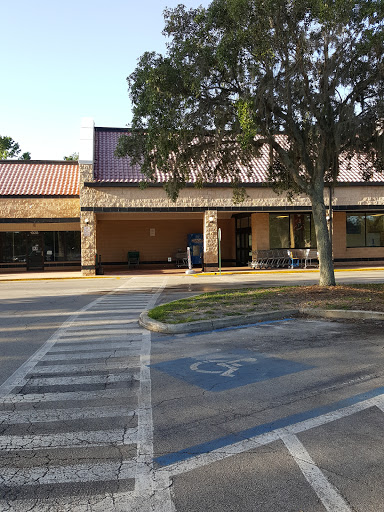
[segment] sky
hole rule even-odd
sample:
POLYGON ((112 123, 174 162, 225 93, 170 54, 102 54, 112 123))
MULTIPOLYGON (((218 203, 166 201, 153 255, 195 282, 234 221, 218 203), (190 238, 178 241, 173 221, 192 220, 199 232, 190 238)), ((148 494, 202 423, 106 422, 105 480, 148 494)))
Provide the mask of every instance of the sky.
POLYGON ((163 11, 167 7, 172 8, 182 3, 188 7, 209 6, 208 0, 13 0, 0 0, 1 25, 0 36, 1 54, 0 105, 0 135, 10 137, 19 143, 22 152, 30 151, 32 160, 59 160, 78 151, 81 117, 92 117, 96 126, 109 127, 124 127, 131 124, 131 108, 126 79, 134 70, 141 55, 146 51, 165 53, 166 38, 161 34, 164 27, 163 11))

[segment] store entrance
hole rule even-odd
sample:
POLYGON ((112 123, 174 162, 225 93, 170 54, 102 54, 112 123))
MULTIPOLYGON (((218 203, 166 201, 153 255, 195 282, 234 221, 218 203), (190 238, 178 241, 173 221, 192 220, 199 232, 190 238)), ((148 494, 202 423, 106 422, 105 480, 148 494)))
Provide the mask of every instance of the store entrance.
POLYGON ((236 220, 236 266, 247 266, 250 261, 252 261, 252 239, 251 218, 250 214, 240 214, 235 216, 236 220))
POLYGON ((29 232, 27 235, 27 270, 30 271, 44 270, 44 260, 43 241, 43 237, 42 233, 38 232, 29 232))

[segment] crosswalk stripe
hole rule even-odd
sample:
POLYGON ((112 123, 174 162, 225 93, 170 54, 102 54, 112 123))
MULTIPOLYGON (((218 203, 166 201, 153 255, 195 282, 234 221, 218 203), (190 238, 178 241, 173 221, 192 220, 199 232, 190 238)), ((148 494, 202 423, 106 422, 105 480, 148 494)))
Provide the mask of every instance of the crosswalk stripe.
POLYGON ((63 385, 96 384, 105 384, 119 382, 129 382, 133 380, 138 380, 140 376, 139 371, 135 372, 127 373, 126 372, 119 374, 94 375, 80 376, 55 377, 31 378, 25 382, 34 387, 56 385, 63 385))
POLYGON ((66 365, 64 364, 41 366, 35 366, 31 372, 35 375, 41 375, 66 373, 73 374, 81 372, 98 371, 104 371, 118 369, 122 369, 137 368, 139 365, 139 356, 132 356, 129 361, 111 360, 107 360, 102 363, 89 363, 79 364, 75 363, 66 365))
MULTIPOLYGON (((118 342, 122 342, 129 343, 142 341, 141 340, 142 333, 124 333, 117 335, 104 334, 99 332, 98 334, 90 335, 86 333, 82 333, 81 335, 77 335, 72 333, 67 334, 64 338, 58 340, 54 346, 58 348, 64 345, 74 344, 78 344, 86 347, 93 344, 101 344, 118 342)), ((51 352, 51 349, 48 351, 51 352)))
POLYGON ((99 400, 106 399, 114 399, 118 397, 131 396, 136 395, 136 391, 129 389, 119 389, 115 390, 104 390, 88 392, 81 391, 57 393, 25 394, 18 394, 3 396, 2 402, 6 404, 8 403, 15 404, 20 403, 45 402, 58 401, 56 402, 71 400, 77 401, 78 400, 90 400, 95 399, 99 400))
POLYGON ((62 447, 73 448, 83 446, 89 447, 96 446, 107 446, 111 444, 119 445, 128 444, 136 444, 137 440, 137 429, 129 429, 79 432, 74 432, 55 434, 27 435, 21 436, 15 436, 11 435, 0 436, 0 449, 7 452, 17 450, 22 450, 53 449, 62 447))
POLYGON ((121 342, 109 342, 106 344, 105 342, 97 344, 98 343, 89 344, 77 343, 79 344, 72 343, 67 346, 63 345, 56 345, 46 354, 51 354, 56 353, 80 351, 89 350, 113 349, 140 349, 140 341, 123 341, 121 342))
MULTIPOLYGON (((67 328, 66 332, 77 331, 91 331, 96 329, 100 331, 108 331, 116 329, 116 330, 123 329, 127 329, 131 322, 120 321, 120 323, 112 324, 111 325, 107 324, 95 325, 94 323, 90 325, 85 325, 73 324, 73 326, 67 328)), ((135 324, 137 321, 135 318, 135 324)))
MULTIPOLYGON (((33 510, 33 512, 51 512, 55 511, 76 512, 116 512, 120 511, 129 512, 136 512, 148 510, 148 497, 140 498, 136 497, 132 491, 127 491, 120 493, 108 493, 87 495, 83 496, 75 494, 72 496, 50 496, 46 498, 13 500, 10 504, 4 500, 0 500, 0 508, 1 512, 28 512, 33 510)), ((166 512, 158 510, 155 512, 166 512)))
POLYGON ((73 353, 57 353, 49 355, 45 355, 42 361, 76 360, 85 359, 94 359, 115 358, 127 356, 138 355, 140 354, 140 348, 135 348, 133 349, 119 349, 106 351, 82 352, 71 354, 73 353))
POLYGON ((46 422, 67 421, 105 418, 120 417, 131 418, 136 415, 136 411, 132 410, 126 410, 123 406, 119 407, 113 406, 104 406, 102 407, 84 407, 61 409, 41 409, 39 410, 31 409, 19 411, 0 411, 0 422, 9 424, 38 423, 46 422))
POLYGON ((58 467, 49 466, 28 468, 9 467, 1 469, 1 478, 4 486, 18 486, 31 485, 31 482, 41 485, 67 483, 98 481, 132 479, 135 475, 135 462, 130 460, 125 460, 112 463, 98 463, 82 464, 58 467))
POLYGON ((117 329, 115 325, 112 329, 107 329, 101 328, 97 330, 94 327, 88 330, 87 328, 81 329, 77 328, 73 330, 67 331, 62 333, 60 337, 62 338, 75 336, 76 335, 86 335, 84 336, 97 335, 99 336, 103 334, 111 336, 124 334, 138 333, 142 333, 143 329, 138 327, 132 328, 127 326, 117 329))

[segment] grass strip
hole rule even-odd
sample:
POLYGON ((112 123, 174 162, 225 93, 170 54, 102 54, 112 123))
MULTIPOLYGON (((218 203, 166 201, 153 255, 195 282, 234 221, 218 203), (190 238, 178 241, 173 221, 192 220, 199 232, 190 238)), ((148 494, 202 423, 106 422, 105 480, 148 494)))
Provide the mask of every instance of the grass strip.
POLYGON ((285 286, 265 288, 260 287, 231 289, 226 289, 215 292, 206 293, 160 305, 149 311, 150 318, 166 323, 175 324, 215 318, 222 318, 228 316, 295 308, 306 307, 328 309, 361 310, 377 311, 384 312, 384 284, 355 284, 351 285, 339 285, 334 287, 306 286, 285 286))

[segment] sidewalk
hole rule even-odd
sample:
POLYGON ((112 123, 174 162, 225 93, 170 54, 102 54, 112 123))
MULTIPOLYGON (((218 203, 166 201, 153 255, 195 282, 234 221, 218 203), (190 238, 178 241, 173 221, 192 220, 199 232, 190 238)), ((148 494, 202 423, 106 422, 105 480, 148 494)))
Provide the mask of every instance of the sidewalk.
MULTIPOLYGON (((12 271, 3 270, 0 274, 0 281, 24 281, 39 280, 102 279, 128 277, 159 275, 181 277, 186 276, 186 268, 146 269, 142 269, 125 270, 121 269, 115 270, 107 270, 104 275, 83 277, 80 271, 56 271, 47 270, 42 272, 12 271)), ((268 269, 254 270, 247 267, 224 267, 221 271, 221 276, 260 275, 278 275, 283 276, 287 274, 303 275, 308 274, 312 276, 319 273, 318 268, 302 269, 268 269)), ((384 272, 384 267, 366 266, 335 267, 335 273, 368 272, 384 272)), ((196 273, 188 276, 197 278, 201 277, 220 276, 220 272, 201 272, 201 269, 196 269, 196 273)))

